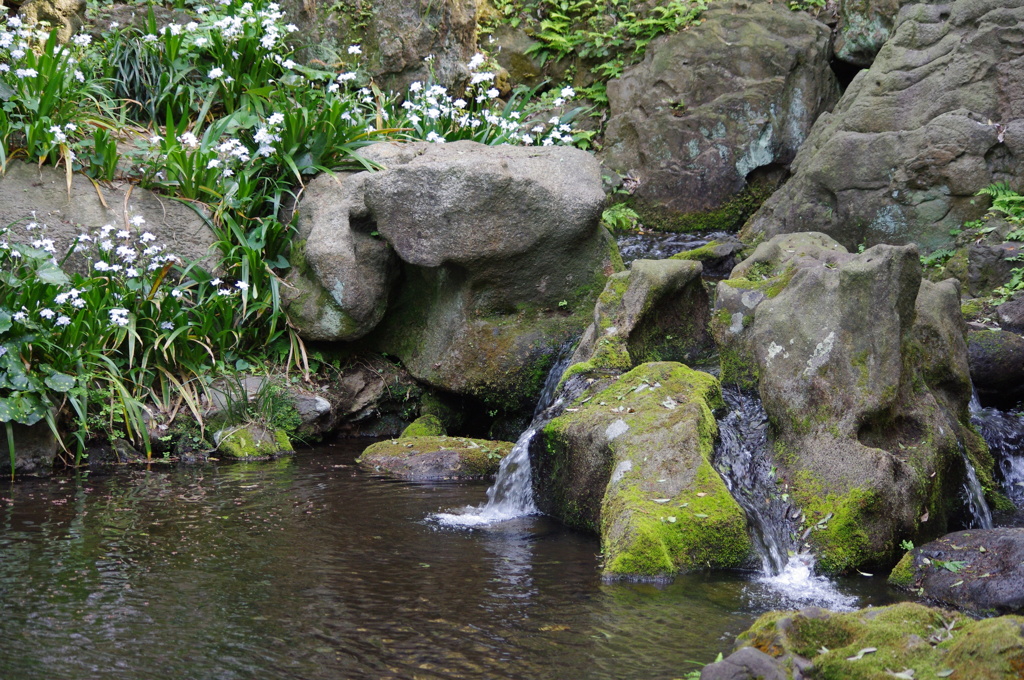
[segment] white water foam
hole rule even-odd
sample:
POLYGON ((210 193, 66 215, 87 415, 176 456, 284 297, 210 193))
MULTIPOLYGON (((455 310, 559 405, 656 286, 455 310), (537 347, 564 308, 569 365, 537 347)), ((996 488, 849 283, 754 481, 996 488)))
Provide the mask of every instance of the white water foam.
POLYGON ((771 601, 771 606, 777 608, 799 608, 812 605, 835 611, 851 611, 857 608, 858 601, 857 597, 843 594, 834 583, 826 577, 814 574, 814 559, 812 554, 805 553, 790 557, 782 571, 775 575, 762 575, 756 581, 770 591, 766 594, 771 601))

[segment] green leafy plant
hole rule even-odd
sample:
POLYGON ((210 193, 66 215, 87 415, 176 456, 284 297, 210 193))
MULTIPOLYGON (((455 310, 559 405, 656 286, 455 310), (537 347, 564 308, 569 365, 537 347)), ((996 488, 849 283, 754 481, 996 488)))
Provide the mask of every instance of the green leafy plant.
POLYGON ((604 210, 601 218, 604 225, 610 230, 614 232, 621 232, 634 230, 639 226, 640 218, 639 214, 625 203, 618 203, 604 210))

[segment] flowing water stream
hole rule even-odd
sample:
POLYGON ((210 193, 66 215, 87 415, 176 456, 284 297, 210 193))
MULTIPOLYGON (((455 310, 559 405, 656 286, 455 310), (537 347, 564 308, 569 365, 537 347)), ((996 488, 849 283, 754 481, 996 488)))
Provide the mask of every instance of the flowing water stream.
POLYGON ((993 408, 983 408, 975 395, 971 402, 971 413, 972 421, 988 444, 998 467, 1002 482, 1003 492, 1020 508, 1024 508, 1024 413, 1004 411, 993 408))

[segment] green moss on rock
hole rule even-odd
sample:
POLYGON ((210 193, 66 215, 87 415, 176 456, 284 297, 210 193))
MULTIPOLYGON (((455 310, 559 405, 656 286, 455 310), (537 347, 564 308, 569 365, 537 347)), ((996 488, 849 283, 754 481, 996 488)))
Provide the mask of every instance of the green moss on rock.
POLYGON ((809 472, 801 471, 795 475, 791 487, 791 493, 798 506, 804 510, 807 524, 815 527, 808 537, 818 556, 818 567, 827 573, 842 573, 866 564, 884 562, 891 551, 891 545, 884 549, 872 549, 872 542, 863 528, 869 524, 867 518, 877 510, 878 500, 874 492, 859 488, 854 488, 844 494, 825 493, 821 484, 817 482, 809 472))
POLYGON ((220 453, 235 459, 250 459, 269 458, 284 453, 292 453, 294 449, 286 433, 282 430, 269 431, 257 426, 250 425, 236 427, 225 432, 219 433, 217 446, 220 453))
POLYGON ((749 218, 774 191, 776 184, 767 182, 747 187, 719 207, 707 211, 688 213, 680 213, 658 205, 638 200, 630 200, 625 202, 639 214, 641 223, 649 230, 668 232, 720 231, 737 232, 749 218))
POLYGON ((887 581, 892 585, 905 588, 910 586, 914 580, 914 560, 912 552, 907 552, 903 557, 891 571, 887 581))
POLYGON ((881 680, 912 670, 906 677, 925 678, 945 677, 984 680, 1019 678, 1024 668, 1024 617, 1008 616, 977 621, 961 614, 912 603, 903 603, 839 614, 812 609, 801 612, 772 612, 764 615, 738 639, 741 646, 752 646, 774 657, 796 654, 810 660, 814 670, 813 677, 822 680, 881 680))
POLYGON ((511 450, 514 444, 508 442, 441 436, 426 436, 404 437, 378 442, 365 449, 356 462, 371 470, 400 478, 421 480, 434 479, 473 478, 495 475, 502 460, 511 450))
POLYGON ((401 433, 400 438, 423 437, 443 436, 447 434, 445 427, 440 418, 434 415, 422 415, 414 421, 401 433))

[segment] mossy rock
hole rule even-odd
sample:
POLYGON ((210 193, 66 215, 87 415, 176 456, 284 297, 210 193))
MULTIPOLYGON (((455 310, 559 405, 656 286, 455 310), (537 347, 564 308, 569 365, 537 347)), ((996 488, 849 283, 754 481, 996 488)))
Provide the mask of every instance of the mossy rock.
POLYGON ((416 437, 428 437, 445 436, 447 433, 444 424, 438 416, 432 415, 422 415, 414 421, 401 433, 400 438, 404 439, 416 437))
POLYGON ((584 395, 544 428, 533 450, 535 489, 538 505, 544 511, 577 528, 601 534, 606 577, 663 578, 682 572, 707 568, 731 568, 745 565, 752 555, 745 517, 710 462, 718 427, 712 410, 722 406, 720 387, 716 378, 671 361, 644 364, 584 395))
POLYGON ((243 425, 223 430, 216 435, 218 452, 222 455, 236 459, 252 460, 259 459, 269 459, 284 453, 293 453, 294 449, 286 433, 282 430, 269 430, 257 425, 243 425))
POLYGON ((404 437, 375 443, 366 448, 356 462, 372 471, 403 479, 423 481, 488 477, 496 474, 502 459, 511 451, 514 444, 509 442, 442 436, 426 436, 404 437))
POLYGON ((840 614, 811 607, 798 612, 771 612, 762 616, 737 641, 742 646, 755 648, 777 658, 788 654, 802 657, 813 663, 813 677, 822 680, 882 680, 892 678, 896 672, 917 679, 949 677, 976 680, 1003 680, 1022 677, 1024 670, 1024 617, 1008 616, 978 621, 961 614, 912 603, 904 603, 840 614))

